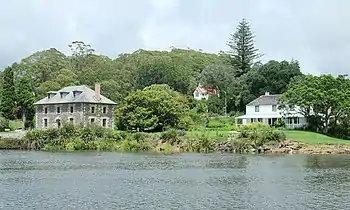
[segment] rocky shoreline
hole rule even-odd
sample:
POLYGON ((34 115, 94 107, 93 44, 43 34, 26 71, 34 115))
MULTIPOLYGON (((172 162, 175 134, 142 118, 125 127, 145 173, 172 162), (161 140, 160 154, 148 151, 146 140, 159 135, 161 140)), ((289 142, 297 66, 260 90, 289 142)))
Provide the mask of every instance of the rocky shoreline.
MULTIPOLYGON (((350 154, 350 145, 338 144, 308 144, 290 140, 286 140, 279 143, 266 144, 260 147, 256 148, 249 149, 249 153, 272 154, 350 154)), ((231 153, 235 153, 235 149, 233 143, 229 141, 223 141, 225 142, 216 143, 214 147, 214 151, 221 152, 231 153)))

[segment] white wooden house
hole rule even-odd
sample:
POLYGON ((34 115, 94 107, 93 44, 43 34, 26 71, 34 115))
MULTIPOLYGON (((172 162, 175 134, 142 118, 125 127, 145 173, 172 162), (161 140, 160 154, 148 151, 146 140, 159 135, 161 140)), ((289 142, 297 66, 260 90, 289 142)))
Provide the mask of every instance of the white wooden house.
POLYGON ((279 119, 283 120, 285 123, 287 128, 298 128, 306 126, 307 124, 306 118, 298 112, 298 107, 293 107, 288 110, 288 112, 279 109, 278 104, 278 100, 281 95, 273 95, 266 92, 265 94, 252 101, 246 105, 246 110, 245 115, 236 118, 236 124, 239 125, 250 123, 259 122, 267 124, 271 126, 279 119))

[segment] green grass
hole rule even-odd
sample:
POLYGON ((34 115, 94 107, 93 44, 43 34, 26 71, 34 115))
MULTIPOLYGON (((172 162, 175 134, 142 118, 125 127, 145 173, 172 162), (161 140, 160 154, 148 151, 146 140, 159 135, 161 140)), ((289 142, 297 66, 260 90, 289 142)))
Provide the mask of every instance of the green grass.
POLYGON ((201 136, 208 137, 210 139, 223 138, 227 138, 228 136, 229 131, 227 130, 217 130, 219 131, 213 130, 206 130, 200 131, 202 130, 198 130, 194 131, 190 131, 186 132, 186 136, 191 137, 203 137, 201 136))
POLYGON ((9 126, 11 130, 15 130, 21 127, 22 127, 22 121, 20 120, 12 120, 9 122, 9 126))
MULTIPOLYGON (((286 135, 287 140, 292 140, 301 142, 305 143, 316 144, 318 143, 323 144, 350 144, 350 140, 345 140, 331 137, 321 134, 312 132, 304 131, 288 130, 283 131, 286 135)), ((213 130, 198 130, 194 131, 188 131, 185 136, 192 137, 200 137, 204 135, 204 136, 209 138, 210 139, 214 139, 227 138, 228 136, 229 130, 225 131, 223 130, 219 131, 213 130)))
POLYGON ((284 131, 288 140, 292 140, 306 143, 315 144, 319 143, 324 144, 350 144, 350 140, 346 140, 330 137, 322 134, 311 132, 303 131, 287 130, 285 131, 284 131))

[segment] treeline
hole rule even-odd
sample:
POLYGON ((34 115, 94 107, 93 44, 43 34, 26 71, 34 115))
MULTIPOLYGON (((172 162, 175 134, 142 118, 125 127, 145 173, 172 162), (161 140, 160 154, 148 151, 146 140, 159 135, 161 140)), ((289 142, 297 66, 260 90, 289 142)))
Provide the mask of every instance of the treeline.
MULTIPOLYGON (((229 36, 228 44, 230 51, 212 54, 189 49, 180 49, 174 48, 169 51, 148 51, 140 49, 130 54, 121 54, 114 58, 96 54, 92 46, 81 41, 75 41, 69 45, 72 55, 66 55, 54 48, 34 53, 9 67, 13 73, 13 89, 17 89, 17 84, 23 78, 28 78, 36 101, 46 96, 46 91, 57 90, 63 87, 73 85, 86 85, 92 87, 95 82, 101 82, 102 94, 121 104, 126 96, 131 92, 142 89, 153 84, 167 84, 176 91, 191 97, 196 86, 200 83, 206 86, 213 86, 227 93, 227 112, 240 112, 244 111, 245 104, 266 91, 273 93, 282 93, 292 77, 302 75, 297 61, 270 61, 263 65, 259 60, 262 55, 255 47, 253 34, 248 22, 243 19, 239 24, 235 32, 229 36)), ((6 107, 1 113, 9 118, 18 107, 16 99, 8 99, 9 95, 5 93, 1 100, 6 107)), ((210 112, 222 114, 224 109, 223 97, 217 98, 213 97, 208 103, 210 112)), ((3 92, 13 92, 13 90, 5 90, 10 87, 2 85, 3 92)), ((6 75, 2 72, 1 77, 6 75)), ((18 89, 17 93, 22 92, 18 89)))
MULTIPOLYGON (((180 49, 174 48, 169 51, 149 51, 141 49, 129 54, 121 54, 114 58, 96 54, 92 46, 81 41, 75 41, 70 44, 71 55, 66 55, 54 48, 34 53, 5 69, 0 75, 0 114, 7 119, 26 117, 28 126, 32 125, 34 113, 32 102, 46 96, 46 92, 52 90, 58 90, 63 87, 74 85, 86 85, 93 88, 95 82, 100 82, 102 88, 101 93, 119 104, 117 112, 119 129, 148 130, 161 130, 167 126, 173 127, 177 124, 188 125, 190 121, 196 121, 197 113, 205 113, 224 114, 225 110, 232 115, 243 112, 247 103, 266 92, 273 94, 281 94, 286 92, 285 96, 290 103, 311 105, 306 100, 292 99, 293 95, 289 93, 294 91, 298 95, 292 85, 302 84, 295 81, 307 81, 301 71, 297 60, 285 61, 271 60, 263 64, 260 60, 263 55, 255 46, 254 36, 249 23, 243 19, 238 25, 235 31, 230 35, 227 43, 229 50, 215 54, 189 49, 180 49), (211 97, 205 102, 197 102, 193 100, 193 92, 199 83, 208 88, 217 88, 220 92, 220 97, 211 97), (163 112, 148 107, 156 103, 163 108, 163 112), (164 84, 157 86, 153 84, 164 84)), ((315 128, 321 126, 323 122, 319 122, 318 126, 313 126, 313 129, 328 133, 333 129, 328 128, 332 123, 327 123, 327 129, 315 128)), ((319 101, 324 101, 329 92, 317 95, 319 101)), ((309 92, 308 85, 300 87, 305 92, 309 92)), ((334 99, 331 103, 337 103, 339 99, 334 99)), ((318 110, 319 105, 315 105, 313 109, 318 110)), ((340 119, 336 117, 337 126, 340 119)), ((336 105, 331 105, 333 111, 336 105)), ((343 117, 350 116, 342 113, 343 117)), ((349 81, 345 77, 343 81, 349 81)), ((313 88, 318 89, 318 85, 313 88)))

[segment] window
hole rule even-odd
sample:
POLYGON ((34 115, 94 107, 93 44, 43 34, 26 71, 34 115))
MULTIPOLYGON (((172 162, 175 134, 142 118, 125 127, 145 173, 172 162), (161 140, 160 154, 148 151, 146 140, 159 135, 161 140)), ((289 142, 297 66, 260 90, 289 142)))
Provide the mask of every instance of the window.
POLYGON ((74 111, 74 109, 72 105, 70 108, 70 113, 73 113, 74 111))
POLYGON ((256 106, 255 107, 255 112, 259 112, 259 105, 258 105, 256 106))
POLYGON ((107 123, 107 120, 105 119, 103 119, 102 124, 103 127, 106 127, 107 123))
POLYGON ((48 120, 46 119, 44 119, 44 127, 47 127, 48 125, 48 120))
POLYGON ((277 111, 277 106, 276 105, 272 105, 272 111, 275 112, 277 111))
POLYGON ((299 123, 299 117, 295 117, 293 118, 294 124, 298 125, 299 123))
POLYGON ((48 112, 48 108, 46 106, 44 109, 44 113, 47 114, 48 112))
POLYGON ((57 107, 57 114, 61 113, 61 107, 57 107))
POLYGON ((95 119, 93 118, 91 118, 90 121, 91 124, 94 124, 95 123, 95 119))
POLYGON ((103 107, 103 114, 106 114, 107 110, 107 108, 105 107, 103 107))
POLYGON ((91 113, 95 113, 95 107, 91 107, 91 113))
POLYGON ((199 94, 196 90, 195 94, 195 98, 196 96, 198 99, 199 95, 199 94))
POLYGON ((69 120, 72 125, 74 121, 74 120, 75 119, 71 118, 69 120))
POLYGON ((56 121, 58 129, 59 128, 61 127, 61 123, 60 119, 57 119, 56 121))
POLYGON ((263 119, 262 118, 258 118, 258 122, 263 122, 263 119))

